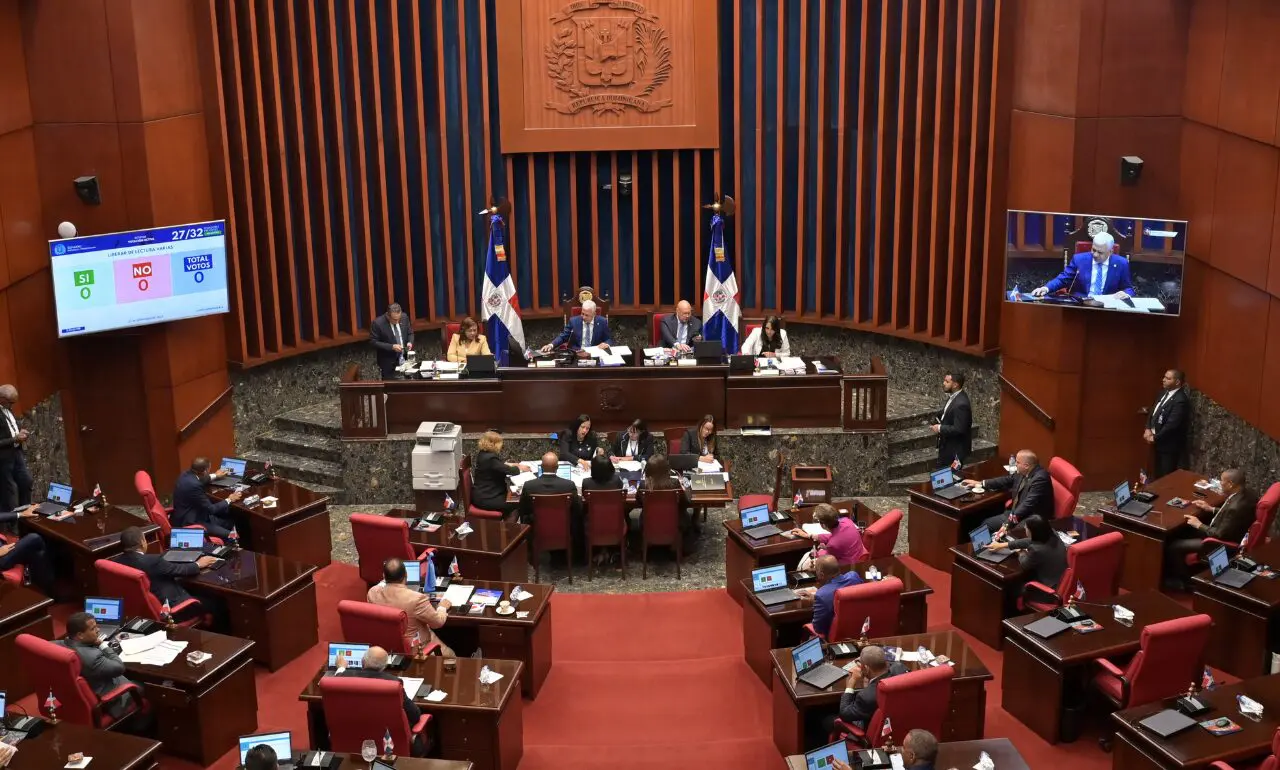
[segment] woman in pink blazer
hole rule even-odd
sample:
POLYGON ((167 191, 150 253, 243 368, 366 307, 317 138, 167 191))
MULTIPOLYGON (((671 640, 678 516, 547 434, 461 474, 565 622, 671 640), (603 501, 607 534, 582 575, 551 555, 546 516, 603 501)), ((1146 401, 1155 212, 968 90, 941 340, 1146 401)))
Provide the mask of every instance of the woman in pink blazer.
POLYGON ((868 553, 856 523, 850 518, 839 516, 835 508, 828 504, 819 504, 813 514, 814 521, 821 525, 826 532, 811 535, 798 528, 791 531, 798 536, 811 538, 815 543, 815 557, 827 554, 834 556, 840 565, 855 564, 866 558, 868 553))

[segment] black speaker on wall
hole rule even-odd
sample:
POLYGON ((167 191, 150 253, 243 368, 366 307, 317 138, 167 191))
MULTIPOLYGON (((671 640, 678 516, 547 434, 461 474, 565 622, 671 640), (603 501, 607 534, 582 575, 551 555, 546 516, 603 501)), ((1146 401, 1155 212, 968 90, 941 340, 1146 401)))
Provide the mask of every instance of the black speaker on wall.
POLYGON ((1140 179, 1142 174, 1144 162, 1142 158, 1137 156, 1123 156, 1121 159, 1121 184, 1128 186, 1136 185, 1140 179))
POLYGON ((101 205, 101 194, 99 184, 96 176, 83 176, 75 179, 73 183, 78 197, 85 203, 91 205, 101 205))

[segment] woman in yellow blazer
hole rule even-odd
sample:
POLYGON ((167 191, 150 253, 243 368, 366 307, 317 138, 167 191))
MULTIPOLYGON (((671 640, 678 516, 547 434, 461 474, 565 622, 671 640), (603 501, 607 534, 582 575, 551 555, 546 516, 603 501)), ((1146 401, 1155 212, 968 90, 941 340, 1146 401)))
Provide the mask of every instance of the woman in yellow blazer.
POLYGON ((479 333, 479 327, 476 321, 469 317, 465 317, 460 323, 459 332, 452 338, 446 356, 447 361, 457 363, 465 363, 468 355, 492 355, 485 336, 479 333))

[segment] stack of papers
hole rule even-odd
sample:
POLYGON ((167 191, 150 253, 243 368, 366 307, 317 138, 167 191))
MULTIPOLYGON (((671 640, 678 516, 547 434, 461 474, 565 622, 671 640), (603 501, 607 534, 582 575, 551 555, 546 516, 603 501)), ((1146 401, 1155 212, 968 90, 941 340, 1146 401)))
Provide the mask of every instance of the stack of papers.
POLYGON ((713 460, 709 462, 698 461, 698 471, 701 473, 712 473, 722 471, 723 467, 718 460, 713 460))
POLYGON ((616 462, 615 468, 622 471, 638 472, 643 470, 644 463, 640 461, 630 460, 625 460, 616 462))
POLYGON ((495 683, 505 677, 504 675, 487 668, 482 671, 480 677, 479 677, 481 684, 488 685, 495 683))
POLYGON ((523 601, 533 597, 533 594, 519 587, 513 590, 511 597, 513 601, 523 601))
MULTIPOLYGON (((582 350, 597 361, 600 366, 620 366, 624 364, 623 354, 619 353, 617 348, 612 348, 609 350, 602 349, 597 346, 591 346, 582 350)), ((619 346, 629 354, 629 349, 624 346, 619 346)))
POLYGON ((133 637, 120 640, 122 652, 120 657, 123 662, 162 666, 173 662, 189 644, 184 641, 168 640, 165 631, 161 630, 142 637, 133 637))
POLYGON ((421 686, 425 683, 425 678, 403 677, 399 677, 402 682, 405 694, 408 698, 413 699, 421 686))
POLYGON ((441 690, 434 690, 426 696, 426 700, 432 702, 438 702, 442 701, 447 697, 447 693, 441 690))
POLYGON ((1129 301, 1132 305, 1112 295, 1090 295, 1089 298, 1102 304, 1106 309, 1133 312, 1145 313, 1154 311, 1161 312, 1165 310, 1164 305, 1156 298, 1131 297, 1129 301))
POLYGON ((464 604, 469 600, 474 589, 474 586, 459 584, 452 581, 446 590, 442 599, 446 599, 454 606, 460 606, 464 604))
POLYGON ((509 482, 512 486, 518 490, 523 487, 524 484, 533 479, 537 478, 537 474, 532 472, 522 472, 514 476, 510 477, 509 482))
POLYGON ((663 356, 665 353, 664 349, 660 347, 653 347, 649 348, 644 348, 642 351, 645 358, 657 358, 663 356))
POLYGON ((792 374, 802 374, 806 371, 806 367, 802 358, 798 357, 785 357, 778 359, 778 367, 783 373, 792 374))
POLYGON ((819 524, 815 522, 811 522, 803 524, 802 528, 805 533, 811 535, 820 535, 826 533, 826 530, 819 524))

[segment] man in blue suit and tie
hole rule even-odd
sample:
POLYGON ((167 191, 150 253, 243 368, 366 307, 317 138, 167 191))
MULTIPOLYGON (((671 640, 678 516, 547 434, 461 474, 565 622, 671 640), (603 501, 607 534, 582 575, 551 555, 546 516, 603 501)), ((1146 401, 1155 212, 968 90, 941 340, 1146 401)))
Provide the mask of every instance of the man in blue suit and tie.
POLYGON ((1114 238, 1107 232, 1094 235, 1091 254, 1076 254, 1063 272, 1044 286, 1034 290, 1031 296, 1040 297, 1062 290, 1079 297, 1113 295, 1118 298, 1131 297, 1135 294, 1131 279, 1128 259, 1113 253, 1115 248, 1114 238))
POLYGON ((543 353, 549 352, 554 348, 567 343, 569 348, 575 351, 594 346, 607 350, 611 340, 609 327, 607 321, 597 316, 597 307, 593 301, 587 300, 582 303, 580 316, 572 317, 568 325, 553 341, 542 348, 543 353))

